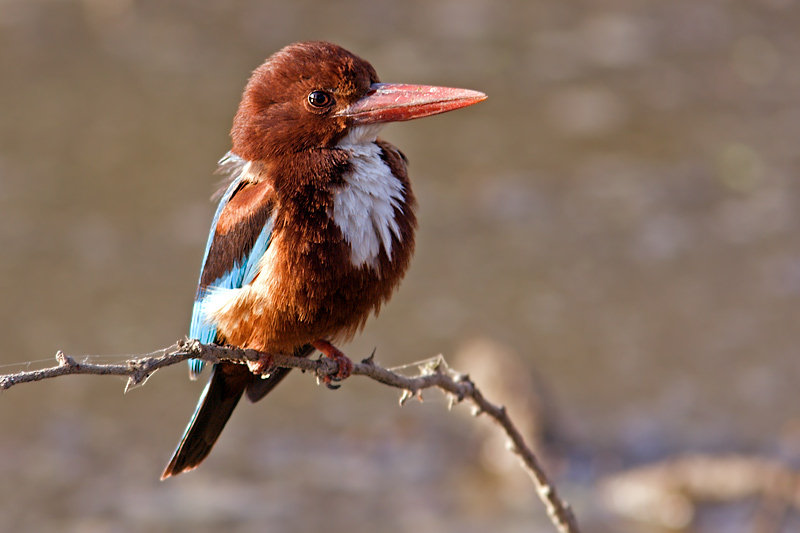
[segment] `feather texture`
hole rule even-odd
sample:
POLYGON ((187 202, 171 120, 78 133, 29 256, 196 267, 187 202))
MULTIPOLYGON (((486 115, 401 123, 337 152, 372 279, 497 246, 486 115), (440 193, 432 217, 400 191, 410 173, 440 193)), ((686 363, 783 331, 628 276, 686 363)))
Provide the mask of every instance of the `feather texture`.
MULTIPOLYGON (((212 220, 192 314, 190 336, 205 343, 225 343, 262 352, 261 367, 269 368, 269 355, 279 353, 308 357, 316 347, 340 362, 337 380, 348 377, 352 362, 330 343, 348 340, 387 302, 407 270, 414 249, 415 201, 407 175, 405 158, 397 149, 376 137, 385 122, 415 119, 473 104, 486 97, 479 92, 440 87, 381 83, 372 65, 341 47, 325 42, 301 42, 283 48, 255 70, 247 84, 231 129, 232 149, 219 163, 230 176, 212 220)), ((211 377, 178 447, 162 478, 193 469, 207 456, 243 393, 253 402, 263 398, 289 371, 280 368, 264 379, 244 365, 222 362, 215 364, 211 377)), ((190 361, 190 375, 195 379, 203 367, 202 361, 190 361)))
MULTIPOLYGON (((221 198, 213 219, 204 255, 199 283, 192 312, 189 336, 204 343, 216 342, 218 335, 217 328, 204 312, 208 307, 207 300, 222 292, 240 288, 252 282, 258 272, 260 260, 268 248, 272 231, 272 205, 268 194, 269 186, 264 182, 258 182, 252 172, 252 166, 230 152, 220 160, 220 168, 229 171, 233 178, 221 198)), ((190 377, 197 379, 205 364, 199 360, 190 360, 190 377)))

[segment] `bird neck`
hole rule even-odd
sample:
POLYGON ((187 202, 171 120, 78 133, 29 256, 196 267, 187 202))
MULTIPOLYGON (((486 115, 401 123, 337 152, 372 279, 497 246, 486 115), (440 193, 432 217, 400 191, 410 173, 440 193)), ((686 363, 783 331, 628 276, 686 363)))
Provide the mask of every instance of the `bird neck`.
POLYGON ((370 126, 353 128, 335 147, 309 150, 268 161, 247 163, 243 169, 248 175, 242 178, 251 181, 270 180, 275 196, 276 228, 298 233, 298 241, 307 243, 336 242, 346 246, 349 261, 353 267, 381 270, 381 263, 386 260, 391 263, 398 249, 413 246, 414 202, 402 155, 392 146, 376 138, 379 127, 370 126))

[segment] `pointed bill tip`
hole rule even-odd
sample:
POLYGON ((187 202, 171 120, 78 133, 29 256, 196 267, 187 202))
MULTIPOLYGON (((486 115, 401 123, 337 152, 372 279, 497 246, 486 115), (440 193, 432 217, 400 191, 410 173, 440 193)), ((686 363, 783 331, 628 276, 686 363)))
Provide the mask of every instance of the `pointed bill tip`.
POLYGON ((486 99, 487 95, 481 92, 467 89, 444 87, 387 83, 377 83, 372 85, 370 91, 363 97, 339 113, 340 116, 348 117, 357 125, 411 120, 450 111, 475 104, 486 99))

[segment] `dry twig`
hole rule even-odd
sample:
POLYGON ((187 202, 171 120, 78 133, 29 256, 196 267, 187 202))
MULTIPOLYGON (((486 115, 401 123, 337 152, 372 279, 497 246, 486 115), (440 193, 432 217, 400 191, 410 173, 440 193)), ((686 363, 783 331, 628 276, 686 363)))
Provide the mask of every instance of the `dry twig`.
MULTIPOLYGON (((404 390, 399 403, 404 403, 407 399, 420 396, 422 390, 434 387, 441 389, 450 395, 452 404, 467 400, 474 404, 474 415, 487 414, 504 430, 511 443, 511 451, 518 456, 532 479, 551 520, 560 533, 575 533, 579 531, 575 518, 570 508, 559 496, 554 485, 550 482, 536 457, 503 407, 495 405, 488 401, 467 375, 460 375, 447 369, 443 359, 439 358, 436 364, 422 366, 420 375, 412 377, 402 375, 380 366, 370 357, 354 365, 352 374, 365 376, 389 386, 404 390)), ((163 351, 163 355, 129 360, 119 364, 92 364, 78 361, 60 351, 55 355, 59 365, 44 369, 0 376, 0 391, 8 389, 16 384, 42 380, 68 374, 96 374, 128 376, 126 390, 143 383, 157 369, 191 359, 200 359, 212 363, 227 361, 242 363, 258 359, 259 353, 253 350, 202 344, 194 340, 184 340, 163 351)), ((338 362, 325 358, 315 360, 282 355, 273 355, 273 361, 276 367, 298 368, 304 371, 313 372, 318 378, 338 373, 338 362)))

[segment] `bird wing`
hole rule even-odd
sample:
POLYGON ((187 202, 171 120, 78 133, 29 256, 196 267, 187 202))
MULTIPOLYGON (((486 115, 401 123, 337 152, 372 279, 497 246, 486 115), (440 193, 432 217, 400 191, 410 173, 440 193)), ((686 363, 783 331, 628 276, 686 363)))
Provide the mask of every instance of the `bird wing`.
MULTIPOLYGON (((208 344, 218 340, 217 327, 206 318, 203 311, 205 300, 212 295, 221 291, 241 288, 253 281, 259 269, 259 262, 269 246, 273 227, 272 188, 266 181, 254 181, 250 180, 249 163, 229 152, 220 162, 220 167, 228 172, 233 178, 221 197, 212 222, 203 260, 203 264, 193 307, 189 337, 208 344)), ((203 360, 189 360, 190 376, 195 380, 204 367, 203 360)))

